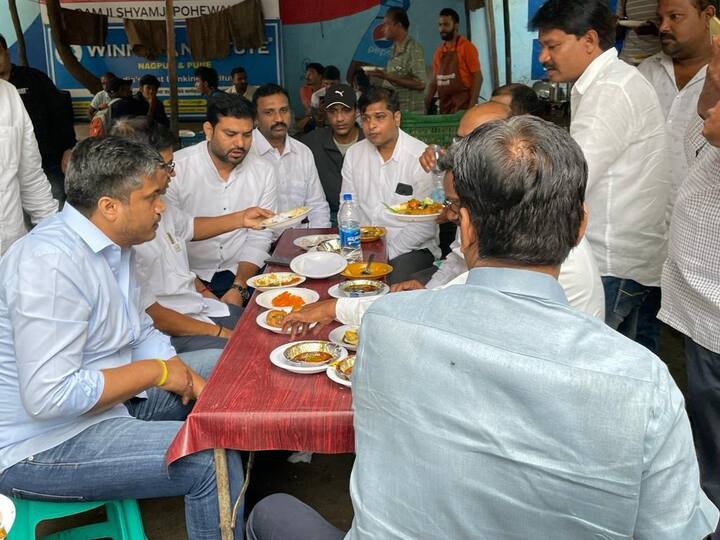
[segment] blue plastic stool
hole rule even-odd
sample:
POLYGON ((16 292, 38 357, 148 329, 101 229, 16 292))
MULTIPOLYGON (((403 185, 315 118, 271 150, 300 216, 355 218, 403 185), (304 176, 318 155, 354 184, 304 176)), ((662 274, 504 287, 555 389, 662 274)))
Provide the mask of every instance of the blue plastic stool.
POLYGON ((100 538, 111 538, 115 540, 147 540, 144 530, 138 505, 136 500, 76 502, 50 502, 13 498, 16 509, 16 519, 7 540, 35 540, 35 528, 42 521, 64 517, 85 512, 102 506, 106 506, 107 521, 76 527, 46 536, 41 540, 90 540, 100 538))

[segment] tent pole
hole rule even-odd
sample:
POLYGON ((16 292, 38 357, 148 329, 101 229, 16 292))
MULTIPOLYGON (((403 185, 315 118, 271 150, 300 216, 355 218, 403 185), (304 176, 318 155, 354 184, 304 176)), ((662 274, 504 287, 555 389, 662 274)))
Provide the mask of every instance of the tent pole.
POLYGON ((167 42, 166 46, 167 52, 168 79, 170 95, 170 127, 173 134, 177 137, 179 129, 178 110, 178 85, 175 40, 174 13, 174 4, 173 0, 165 0, 165 15, 167 42))
POLYGON ((16 0, 8 0, 8 4, 14 29, 17 37, 17 43, 18 63, 22 66, 28 66, 25 43, 24 37, 17 9, 16 0))

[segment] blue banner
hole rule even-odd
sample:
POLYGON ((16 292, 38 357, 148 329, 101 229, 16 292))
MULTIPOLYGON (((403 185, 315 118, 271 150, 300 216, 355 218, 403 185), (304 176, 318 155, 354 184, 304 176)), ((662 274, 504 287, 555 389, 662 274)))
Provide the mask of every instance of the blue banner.
MULTIPOLYGON (((284 76, 280 20, 265 20, 265 46, 255 49, 237 49, 230 47, 228 56, 222 59, 200 62, 192 60, 186 37, 185 22, 176 22, 177 67, 180 119, 187 120, 203 118, 205 110, 205 100, 195 91, 193 71, 199 66, 209 66, 215 68, 219 75, 219 87, 223 89, 231 85, 230 71, 239 65, 247 69, 249 84, 263 84, 269 82, 283 83, 284 76)), ((165 98, 169 95, 166 56, 153 61, 136 56, 132 53, 123 25, 110 23, 106 44, 102 46, 72 46, 73 51, 83 66, 97 76, 109 70, 120 77, 132 79, 136 82, 145 74, 155 75, 161 81, 160 98, 165 98)), ((92 97, 88 91, 70 75, 61 62, 53 44, 49 26, 44 27, 44 36, 48 73, 58 87, 70 91, 77 117, 83 117, 92 97)))

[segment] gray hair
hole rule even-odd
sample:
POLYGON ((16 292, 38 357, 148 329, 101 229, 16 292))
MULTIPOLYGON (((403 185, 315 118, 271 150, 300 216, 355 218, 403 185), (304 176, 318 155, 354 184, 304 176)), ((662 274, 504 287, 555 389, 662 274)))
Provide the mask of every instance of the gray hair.
POLYGON ((102 138, 91 137, 80 142, 73 150, 66 175, 66 184, 67 202, 87 217, 91 216, 97 208, 98 201, 103 197, 110 197, 127 203, 131 192, 143 186, 143 178, 153 175, 157 169, 163 166, 163 161, 159 153, 148 145, 115 136, 109 136, 102 138))
POLYGON ((575 245, 584 213, 584 199, 588 170, 582 151, 575 141, 560 127, 535 117, 520 116, 481 125, 458 144, 454 153, 454 184, 462 207, 467 209, 478 234, 478 250, 480 258, 508 260, 527 265, 557 266, 561 264, 575 245))

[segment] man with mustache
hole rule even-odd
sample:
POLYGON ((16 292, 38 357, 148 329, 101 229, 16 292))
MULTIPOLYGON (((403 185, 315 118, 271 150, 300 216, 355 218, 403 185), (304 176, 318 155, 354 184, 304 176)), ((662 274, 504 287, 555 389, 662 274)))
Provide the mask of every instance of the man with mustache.
POLYGON ((325 197, 311 150, 304 144, 288 135, 288 129, 291 118, 289 97, 285 89, 275 84, 266 84, 257 89, 253 97, 253 104, 257 111, 257 127, 253 132, 253 141, 250 152, 274 169, 278 184, 277 199, 279 212, 307 206, 311 209, 308 218, 310 228, 323 228, 330 227, 330 212, 328 203, 325 197))
POLYGON ((476 47, 459 33, 459 14, 451 8, 445 8, 440 11, 438 26, 442 43, 434 52, 432 65, 433 75, 425 99, 425 109, 429 110, 436 91, 439 98, 439 110, 441 114, 449 114, 468 109, 477 103, 479 93, 483 80, 476 47))
POLYGON ((670 200, 671 208, 680 183, 687 177, 688 167, 683 147, 684 140, 688 125, 696 115, 698 98, 704 83, 707 66, 711 56, 711 44, 709 30, 709 21, 715 14, 714 0, 659 0, 657 7, 657 13, 662 51, 643 61, 637 68, 652 84, 656 91, 666 118, 666 126, 668 133, 668 151, 671 156, 672 187, 670 200))
MULTIPOLYGON (((176 176, 166 194, 168 202, 191 216, 216 216, 225 215, 254 206, 276 211, 277 201, 277 183, 274 170, 251 152, 255 112, 250 103, 240 96, 223 93, 209 100, 206 121, 203 125, 206 141, 179 151, 174 155, 176 176)), ((246 282, 265 264, 272 239, 272 233, 267 230, 238 229, 221 235, 188 244, 189 268, 225 303, 242 305, 249 297, 246 282)))
MULTIPOLYGON (((547 70, 547 77, 554 82, 572 82, 570 133, 580 146, 588 163, 587 201, 590 217, 586 235, 599 267, 605 291, 606 324, 636 340, 638 327, 654 324, 655 312, 644 313, 647 323, 638 323, 642 306, 659 285, 666 248, 666 212, 670 188, 670 178, 665 139, 665 119, 654 88, 637 69, 619 60, 614 45, 616 21, 603 0, 548 0, 536 13, 529 25, 531 30, 539 30, 539 40, 542 47, 539 58, 547 70)), ((655 352, 657 340, 637 340, 655 352)))

